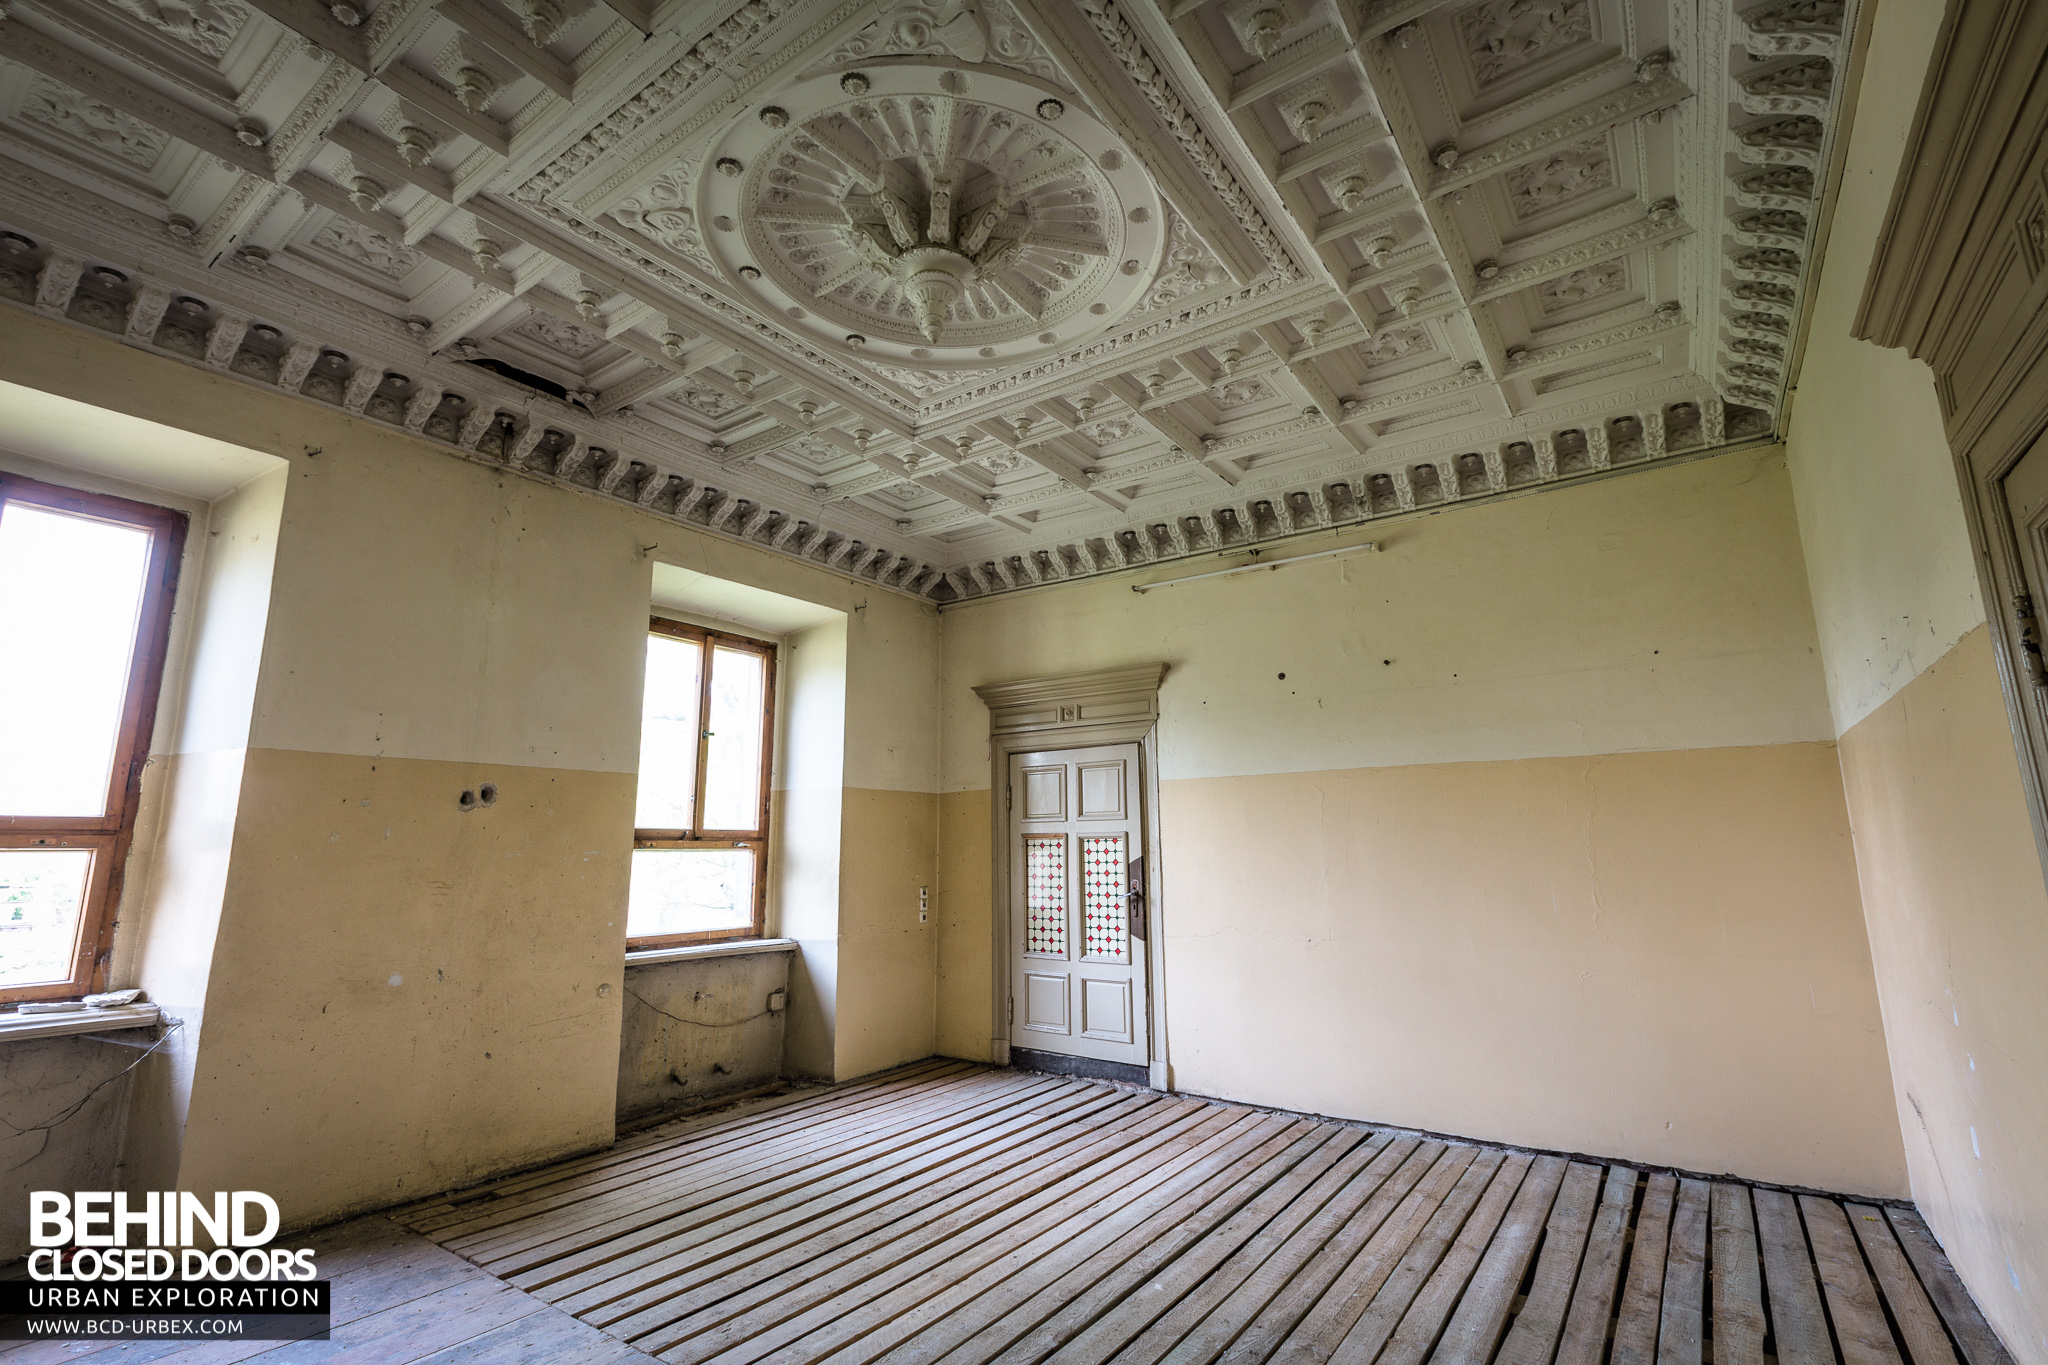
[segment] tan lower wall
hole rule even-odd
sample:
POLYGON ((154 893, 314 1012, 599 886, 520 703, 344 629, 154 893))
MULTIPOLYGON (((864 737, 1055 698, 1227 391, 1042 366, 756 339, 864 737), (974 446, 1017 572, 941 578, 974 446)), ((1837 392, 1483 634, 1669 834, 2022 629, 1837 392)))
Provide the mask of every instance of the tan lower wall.
POLYGON ((2048 1361, 2048 1002, 2048 905, 1987 628, 1979 625, 1943 657, 1841 736, 1842 764, 1914 1198, 1994 1326, 2020 1361, 2048 1361))
POLYGON ((136 1070, 122 1161, 126 1189, 174 1188, 180 1163, 194 1063, 203 1033, 205 992, 214 954, 247 753, 237 748, 157 755, 143 769, 144 810, 154 810, 154 839, 146 849, 139 837, 125 870, 130 884, 115 932, 112 983, 142 987, 179 1025, 150 1061, 136 1070))
POLYGON ((992 1060, 992 952, 990 887, 992 875, 990 790, 943 793, 939 799, 940 863, 932 917, 939 930, 937 1051, 943 1055, 979 1061, 992 1060))
POLYGON ((788 990, 791 952, 772 951, 629 965, 624 974, 625 1007, 617 1076, 617 1111, 620 1121, 637 1120, 774 1080, 784 1073, 787 1008, 770 1010, 772 993, 788 990))
POLYGON ((205 1005, 206 1042, 198 1057, 179 1184, 188 1189, 257 1189, 272 1194, 293 1226, 397 1202, 611 1140, 617 1087, 625 897, 634 793, 632 774, 250 749, 219 932, 235 951, 216 955, 205 1005), (457 794, 486 781, 500 788, 495 806, 463 812, 457 794))
POLYGON ((835 1027, 839 954, 840 846, 843 794, 839 786, 774 791, 771 796, 772 864, 770 935, 796 939, 800 947, 789 968, 789 1016, 785 1026, 784 1073, 826 1080, 835 1076, 835 1027))
POLYGON ((905 792, 848 787, 843 791, 841 824, 838 1009, 835 1040, 838 1078, 845 1079, 932 1055, 935 1047, 937 929, 932 921, 919 921, 918 891, 936 882, 936 796, 927 792, 905 792))
MULTIPOLYGON (((1906 1185, 1834 746, 1799 744, 1163 781, 1161 819, 1169 1046, 1175 1086, 1199 1093, 1537 1146, 1853 1192, 1897 1197, 1906 1185)), ((974 801, 948 797, 949 875, 944 1044, 971 1057, 988 1020, 988 922, 967 907, 988 904, 986 838, 970 849, 974 801)))

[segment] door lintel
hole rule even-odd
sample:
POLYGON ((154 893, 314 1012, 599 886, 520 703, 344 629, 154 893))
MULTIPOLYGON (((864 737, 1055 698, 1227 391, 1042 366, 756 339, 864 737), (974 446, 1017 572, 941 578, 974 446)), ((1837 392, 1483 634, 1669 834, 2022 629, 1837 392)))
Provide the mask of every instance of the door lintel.
POLYGON ((1148 728, 1158 717, 1158 690, 1168 667, 1164 662, 975 686, 973 690, 990 709, 990 735, 1029 734, 1103 724, 1141 723, 1148 728))

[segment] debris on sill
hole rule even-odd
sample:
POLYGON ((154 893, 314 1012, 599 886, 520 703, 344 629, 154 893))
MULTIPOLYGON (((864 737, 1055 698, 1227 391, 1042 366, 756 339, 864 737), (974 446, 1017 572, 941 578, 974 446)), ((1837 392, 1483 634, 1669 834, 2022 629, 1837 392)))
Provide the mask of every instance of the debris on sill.
POLYGON ((139 1000, 143 992, 139 988, 87 995, 78 1001, 24 1002, 15 1007, 20 1015, 39 1015, 69 1013, 126 1006, 139 1000))

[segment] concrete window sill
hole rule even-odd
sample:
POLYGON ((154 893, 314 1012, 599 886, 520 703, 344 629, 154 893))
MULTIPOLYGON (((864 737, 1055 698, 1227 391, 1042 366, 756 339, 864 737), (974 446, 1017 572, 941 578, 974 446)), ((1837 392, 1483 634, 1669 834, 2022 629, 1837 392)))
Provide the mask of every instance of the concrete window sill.
POLYGON ((156 1026, 161 1022, 161 1012, 155 1004, 135 1004, 127 1006, 46 1014, 22 1015, 11 1012, 0 1016, 0 1043, 12 1041, 156 1026))
POLYGON ((670 948, 626 952, 625 960, 626 967, 645 966, 694 959, 742 955, 771 952, 794 952, 798 946, 796 940, 785 938, 769 938, 718 942, 688 945, 670 948))

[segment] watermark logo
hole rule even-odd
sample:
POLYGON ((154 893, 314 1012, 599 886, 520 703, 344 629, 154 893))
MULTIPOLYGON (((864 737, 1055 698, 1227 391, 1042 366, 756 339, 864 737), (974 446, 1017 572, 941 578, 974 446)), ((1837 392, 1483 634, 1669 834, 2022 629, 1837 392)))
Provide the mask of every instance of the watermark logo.
POLYGON ((216 1192, 207 1197, 180 1191, 34 1191, 29 1196, 29 1280, 0 1283, 0 1340, 327 1340, 330 1306, 328 1282, 319 1280, 312 1248, 290 1249, 270 1246, 283 1222, 278 1203, 257 1191, 216 1192))
POLYGON ((253 1191, 216 1192, 209 1203, 191 1192, 151 1191, 136 1197, 124 1191, 55 1192, 38 1191, 30 1193, 30 1255, 27 1268, 32 1280, 102 1282, 228 1279, 310 1281, 317 1277, 311 1248, 292 1251, 267 1247, 282 1223, 279 1207, 269 1195, 253 1191))

